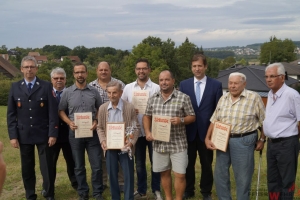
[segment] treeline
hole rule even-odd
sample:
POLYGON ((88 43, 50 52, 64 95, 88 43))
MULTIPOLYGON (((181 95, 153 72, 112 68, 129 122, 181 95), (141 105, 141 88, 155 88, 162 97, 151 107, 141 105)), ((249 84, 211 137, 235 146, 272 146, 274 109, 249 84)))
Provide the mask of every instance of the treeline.
MULTIPOLYGON (((186 38, 179 46, 175 46, 175 42, 171 39, 163 40, 158 37, 149 36, 133 47, 131 51, 117 49, 110 47, 103 47, 87 48, 84 46, 78 46, 72 49, 61 45, 47 45, 42 48, 22 48, 18 47, 8 50, 4 44, 0 49, 0 53, 6 53, 10 51, 18 52, 16 57, 10 56, 10 62, 18 68, 20 67, 21 59, 30 52, 37 52, 48 57, 48 62, 42 64, 39 68, 37 76, 45 80, 50 80, 50 73, 52 69, 58 66, 64 68, 67 74, 67 85, 70 86, 73 82, 73 63, 69 60, 65 58, 62 62, 58 62, 62 56, 72 55, 73 56, 78 56, 88 67, 88 82, 96 79, 96 74, 95 70, 99 61, 105 61, 109 62, 112 68, 112 76, 121 80, 127 83, 134 81, 136 77, 134 73, 135 63, 138 58, 147 58, 150 62, 152 71, 151 78, 154 82, 158 83, 158 76, 161 71, 165 69, 171 70, 174 74, 177 83, 192 76, 191 67, 191 58, 194 53, 202 53, 208 57, 208 66, 207 75, 214 78, 217 77, 219 70, 222 70, 232 66, 235 64, 248 65, 248 61, 246 59, 239 57, 237 62, 234 56, 233 52, 221 51, 220 58, 216 58, 217 55, 208 51, 203 51, 202 46, 200 47, 191 42, 186 38)), ((6 79, 2 75, 0 78, 0 83, 2 87, 0 94, 0 105, 6 105, 9 88, 12 81, 19 80, 21 77, 11 80, 6 79)))

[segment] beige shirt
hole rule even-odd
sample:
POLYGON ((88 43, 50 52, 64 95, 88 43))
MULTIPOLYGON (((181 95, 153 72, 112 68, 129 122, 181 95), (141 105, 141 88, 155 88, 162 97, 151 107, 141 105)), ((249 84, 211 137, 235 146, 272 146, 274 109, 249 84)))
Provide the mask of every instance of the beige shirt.
POLYGON ((224 123, 232 125, 231 128, 231 133, 235 133, 238 134, 250 132, 256 130, 260 126, 261 126, 265 117, 265 107, 261 98, 256 92, 251 91, 244 89, 239 98, 234 102, 232 102, 231 95, 229 92, 225 94, 221 97, 215 110, 210 120, 212 123, 216 121, 220 121, 224 123))

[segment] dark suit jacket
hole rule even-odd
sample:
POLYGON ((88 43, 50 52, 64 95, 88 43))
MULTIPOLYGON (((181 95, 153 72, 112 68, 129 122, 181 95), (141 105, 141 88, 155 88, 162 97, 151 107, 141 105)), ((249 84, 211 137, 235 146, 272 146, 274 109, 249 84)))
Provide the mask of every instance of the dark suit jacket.
MULTIPOLYGON (((59 128, 58 135, 56 143, 68 143, 69 141, 69 128, 68 124, 66 124, 60 117, 59 119, 59 128)), ((69 111, 68 113, 68 109, 66 109, 65 112, 68 117, 69 111)), ((57 101, 56 99, 57 105, 58 106, 59 104, 58 99, 57 101)), ((54 90, 53 91, 55 94, 54 90)))
POLYGON ((23 79, 20 81, 13 83, 11 87, 8 99, 7 115, 7 119, 8 131, 10 139, 18 139, 19 143, 24 144, 40 144, 48 142, 49 137, 57 137, 58 133, 58 110, 56 100, 54 96, 52 91, 52 87, 51 83, 36 78, 36 81, 32 89, 30 95, 27 89, 26 83, 23 79))
POLYGON ((210 118, 214 111, 221 96, 223 95, 221 82, 211 78, 207 77, 207 80, 205 88, 199 107, 198 107, 196 98, 195 94, 194 83, 194 77, 189 79, 185 80, 180 83, 180 91, 190 96, 191 101, 196 115, 196 121, 186 126, 186 130, 187 136, 188 141, 192 141, 196 138, 197 131, 202 142, 204 141, 206 136, 207 131, 210 124, 210 118))

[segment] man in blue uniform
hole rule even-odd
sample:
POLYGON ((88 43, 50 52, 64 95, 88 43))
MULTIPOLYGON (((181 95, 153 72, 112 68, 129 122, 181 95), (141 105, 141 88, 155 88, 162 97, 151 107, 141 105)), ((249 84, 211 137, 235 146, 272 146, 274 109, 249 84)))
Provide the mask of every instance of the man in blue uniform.
POLYGON ((48 200, 54 200, 54 179, 52 167, 53 163, 52 156, 53 154, 51 146, 55 144, 58 132, 58 116, 56 100, 52 92, 52 87, 51 83, 39 79, 36 75, 38 69, 35 57, 27 56, 22 59, 21 70, 25 78, 12 84, 12 85, 8 99, 7 118, 8 131, 12 147, 20 149, 21 158, 22 176, 24 185, 26 192, 26 199, 31 200, 36 200, 37 196, 35 193, 36 178, 35 173, 35 146, 37 146, 40 164, 40 168, 43 179, 44 197, 48 200))

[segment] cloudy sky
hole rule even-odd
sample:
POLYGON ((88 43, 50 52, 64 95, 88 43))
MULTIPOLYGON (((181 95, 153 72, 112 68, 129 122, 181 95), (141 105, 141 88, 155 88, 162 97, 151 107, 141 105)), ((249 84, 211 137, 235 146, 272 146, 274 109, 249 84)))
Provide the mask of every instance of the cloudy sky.
POLYGON ((185 0, 83 0, 24 0, 20 1, 14 0, 0 0, 0 45, 5 45, 9 48, 20 47, 42 47, 47 44, 54 45, 63 45, 73 48, 79 45, 83 45, 88 48, 108 46, 120 49, 131 49, 133 45, 136 45, 149 35, 159 37, 163 40, 170 38, 179 45, 188 37, 190 41, 203 48, 231 46, 244 46, 248 44, 267 42, 272 34, 281 39, 289 38, 295 41, 300 41, 300 0, 294 0, 185 0))

